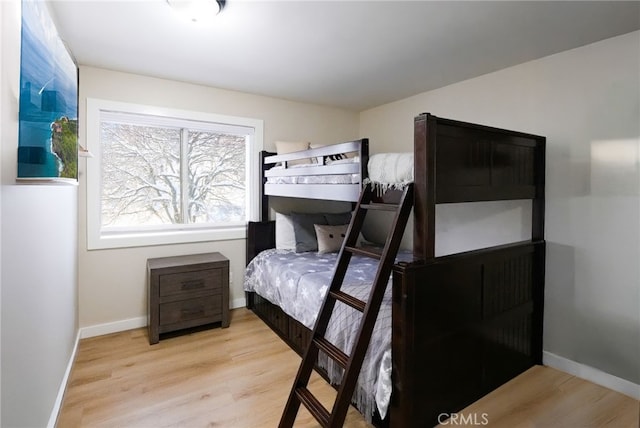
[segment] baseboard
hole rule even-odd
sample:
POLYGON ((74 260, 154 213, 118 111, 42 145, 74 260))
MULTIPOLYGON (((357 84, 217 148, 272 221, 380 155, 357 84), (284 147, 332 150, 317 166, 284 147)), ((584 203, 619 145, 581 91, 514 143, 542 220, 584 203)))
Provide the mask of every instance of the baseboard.
POLYGON ((543 351, 543 364, 567 373, 629 396, 640 401, 640 385, 634 383, 594 368, 574 361, 554 354, 546 351, 543 351))
MULTIPOLYGON (((147 317, 138 317, 129 319, 80 328, 80 337, 81 339, 119 332, 143 327, 147 327, 147 317)), ((230 309, 240 308, 246 306, 246 298, 241 298, 235 299, 230 302, 230 309)))
POLYGON ((143 327, 147 327, 147 318, 146 316, 140 317, 117 321, 108 323, 80 328, 80 336, 82 339, 92 337, 104 335, 119 332, 143 327))
POLYGON ((246 305, 246 298, 242 297, 244 298, 241 298, 235 299, 230 302, 230 309, 234 309, 247 306, 246 305))
POLYGON ((75 358, 79 343, 80 337, 80 331, 78 331, 69 360, 68 364, 61 382, 48 423, 47 424, 47 428, 55 428, 56 424, 57 418, 59 414, 71 371, 75 358))

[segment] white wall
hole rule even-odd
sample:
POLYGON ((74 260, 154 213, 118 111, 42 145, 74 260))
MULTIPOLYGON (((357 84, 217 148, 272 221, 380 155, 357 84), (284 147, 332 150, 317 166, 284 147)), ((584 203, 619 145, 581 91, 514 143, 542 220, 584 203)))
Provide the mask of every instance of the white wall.
MULTIPOLYGON (((546 274, 544 350, 636 383, 640 383, 640 161, 640 32, 635 32, 483 76, 372 109, 361 113, 360 133, 375 141, 375 151, 411 151, 413 142, 413 117, 426 111, 439 116, 547 136, 546 211, 547 268, 546 274)), ((489 208, 484 207, 480 222, 473 222, 451 206, 439 209, 437 221, 447 220, 447 228, 439 228, 436 239, 447 246, 460 247, 464 238, 460 233, 452 237, 452 231, 459 227, 474 231, 467 234, 478 239, 490 239, 477 226, 491 234, 502 233, 505 221, 489 208)), ((527 222, 516 206, 512 220, 527 222)))
MULTIPOLYGON (((0 332, 2 332, 2 244, 2 229, 0 226, 0 332)), ((3 96, 0 100, 0 138, 4 141, 4 105, 5 101, 3 96)), ((0 425, 2 422, 2 339, 0 339, 0 425)), ((4 67, 4 55, 0 54, 0 88, 5 88, 4 67)), ((0 36, 1 38, 4 18, 4 7, 0 6, 0 36)), ((0 190, 0 224, 2 224, 2 190, 0 190)), ((0 52, 5 52, 4 42, 5 38, 3 36, 0 40, 0 52)), ((2 150, 0 150, 0 177, 2 177, 2 150)), ((0 93, 4 94, 4 90, 0 93)))
MULTIPOLYGON (((274 141, 307 141, 330 144, 358 138, 358 114, 353 112, 195 85, 81 66, 80 79, 81 136, 85 131, 85 98, 95 98, 172 108, 262 119, 264 123, 264 149, 274 150, 274 141)), ((95 333, 146 324, 147 302, 146 277, 146 258, 195 253, 218 251, 229 258, 233 282, 230 292, 232 306, 244 305, 242 282, 245 263, 245 239, 238 240, 106 250, 87 251, 86 236, 86 203, 85 162, 81 161, 79 168, 80 175, 79 244, 79 318, 81 327, 93 327, 111 323, 117 324, 88 330, 95 333)), ((85 141, 89 150, 98 150, 97 141, 85 141)))
MULTIPOLYGON (((0 133, 0 138, 4 138, 4 92, 4 66, 3 55, 0 53, 0 133)), ((1 244, 0 245, 0 333, 2 330, 2 251, 1 244)), ((2 342, 0 338, 0 425, 2 420, 2 413, 1 409, 2 397, 2 342)), ((2 32, 4 18, 4 8, 0 5, 0 36, 2 32)), ((2 224, 2 192, 0 189, 0 225, 2 224)), ((2 151, 0 148, 0 178, 2 175, 2 151)), ((4 36, 0 40, 0 52, 4 52, 4 48, 3 44, 4 36)), ((0 226, 0 243, 2 243, 2 232, 0 226)))
POLYGON ((2 172, 1 205, 2 228, 1 232, 1 353, 2 427, 39 427, 47 425, 73 349, 77 328, 77 186, 16 185, 19 76, 20 38, 20 3, 14 0, 0 2, 1 14, 2 65, 0 111, 1 116, 0 167, 2 172))

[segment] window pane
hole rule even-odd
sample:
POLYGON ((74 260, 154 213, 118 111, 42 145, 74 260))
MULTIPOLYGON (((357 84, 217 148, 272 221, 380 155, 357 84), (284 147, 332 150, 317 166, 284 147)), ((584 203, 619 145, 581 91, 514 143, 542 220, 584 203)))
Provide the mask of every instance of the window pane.
POLYGON ((246 173, 245 169, 246 155, 246 138, 241 136, 210 132, 190 131, 188 135, 188 155, 187 162, 189 186, 188 205, 187 210, 189 223, 220 223, 246 221, 246 194, 245 189, 246 173))
POLYGON ((180 181, 180 129, 125 124, 102 121, 100 132, 102 155, 102 177, 101 210, 102 226, 115 226, 120 227, 182 223, 180 181))

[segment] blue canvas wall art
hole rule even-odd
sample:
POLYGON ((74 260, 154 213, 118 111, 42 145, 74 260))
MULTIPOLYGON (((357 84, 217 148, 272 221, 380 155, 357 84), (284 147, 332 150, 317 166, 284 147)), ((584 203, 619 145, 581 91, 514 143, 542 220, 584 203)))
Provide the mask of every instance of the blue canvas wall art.
POLYGON ((77 126, 78 122, 78 77, 77 66, 59 36, 50 15, 45 2, 33 1, 22 1, 22 23, 20 77, 19 135, 18 152, 18 178, 63 178, 77 180, 78 142, 77 126))

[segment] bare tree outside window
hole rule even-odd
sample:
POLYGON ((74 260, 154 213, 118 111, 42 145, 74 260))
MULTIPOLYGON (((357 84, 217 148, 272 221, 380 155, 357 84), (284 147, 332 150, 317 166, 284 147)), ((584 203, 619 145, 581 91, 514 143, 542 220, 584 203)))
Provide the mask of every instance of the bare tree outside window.
POLYGON ((102 153, 102 185, 101 206, 102 226, 120 228, 174 224, 203 223, 227 223, 244 221, 246 217, 246 137, 224 133, 163 126, 125 124, 116 122, 102 121, 100 130, 102 153))
POLYGON ((246 201, 245 182, 246 173, 245 168, 246 149, 244 137, 207 132, 195 132, 189 132, 188 143, 188 178, 189 186, 188 209, 188 223, 194 223, 229 222, 245 220, 246 201))
POLYGON ((194 111, 87 98, 86 121, 87 144, 94 156, 86 161, 87 246, 89 250, 225 240, 245 239, 246 235, 246 221, 257 218, 260 210, 259 185, 259 169, 250 166, 258 161, 259 153, 263 146, 264 125, 262 120, 200 111, 194 111))

